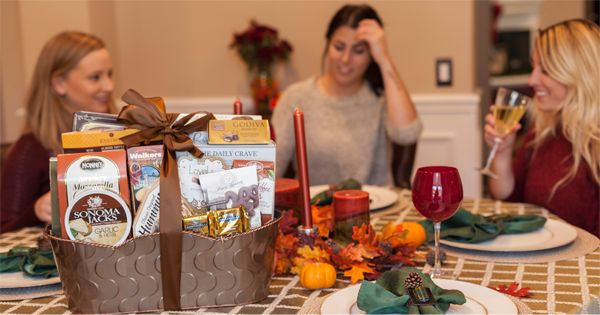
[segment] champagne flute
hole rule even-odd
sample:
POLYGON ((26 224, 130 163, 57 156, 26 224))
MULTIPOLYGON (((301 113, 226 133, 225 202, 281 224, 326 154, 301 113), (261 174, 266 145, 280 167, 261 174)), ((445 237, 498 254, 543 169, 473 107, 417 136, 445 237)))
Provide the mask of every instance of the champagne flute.
POLYGON ((462 185, 459 173, 456 168, 447 166, 429 166, 419 168, 416 172, 412 187, 412 201, 416 209, 424 216, 434 222, 435 242, 435 261, 433 271, 431 275, 433 278, 439 277, 443 274, 440 262, 439 246, 441 222, 449 218, 455 214, 463 198, 463 192, 462 185))
POLYGON ((498 136, 494 138, 494 144, 490 152, 485 165, 480 171, 483 174, 495 178, 499 177, 491 171, 491 165, 496 153, 498 146, 502 141, 502 137, 507 136, 517 124, 525 112, 531 102, 531 98, 518 92, 500 87, 497 92, 494 105, 493 115, 495 127, 498 136))

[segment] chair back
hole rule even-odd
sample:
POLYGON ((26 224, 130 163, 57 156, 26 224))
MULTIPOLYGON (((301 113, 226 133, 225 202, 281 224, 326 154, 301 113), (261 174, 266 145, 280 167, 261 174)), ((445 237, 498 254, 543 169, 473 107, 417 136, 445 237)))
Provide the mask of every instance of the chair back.
POLYGON ((407 189, 411 189, 411 179, 414 163, 417 146, 417 142, 412 144, 402 145, 392 143, 392 173, 395 186, 407 189))
MULTIPOLYGON (((417 143, 405 145, 401 145, 392 143, 392 157, 391 162, 394 185, 401 188, 411 189, 411 178, 414 165, 417 143)), ((288 163, 290 164, 286 167, 286 171, 283 177, 286 178, 295 178, 295 172, 292 163, 288 163)))

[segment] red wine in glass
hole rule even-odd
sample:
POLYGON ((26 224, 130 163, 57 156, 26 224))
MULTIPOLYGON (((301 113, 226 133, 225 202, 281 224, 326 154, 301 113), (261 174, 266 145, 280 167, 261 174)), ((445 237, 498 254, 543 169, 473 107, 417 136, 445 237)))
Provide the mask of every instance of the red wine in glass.
POLYGON ((419 168, 416 172, 412 186, 412 200, 415 207, 422 215, 434 222, 435 238, 435 262, 432 277, 438 277, 442 275, 441 266, 439 260, 439 238, 441 222, 449 218, 456 213, 463 198, 462 184, 458 170, 454 167, 442 166, 428 166, 419 168))

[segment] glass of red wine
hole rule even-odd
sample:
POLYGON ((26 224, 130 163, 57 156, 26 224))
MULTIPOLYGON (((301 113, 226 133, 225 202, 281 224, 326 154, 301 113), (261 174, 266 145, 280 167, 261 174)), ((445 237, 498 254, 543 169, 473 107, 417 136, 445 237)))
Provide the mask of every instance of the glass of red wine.
POLYGON ((435 259, 434 268, 431 274, 432 277, 440 277, 442 273, 440 261, 440 251, 439 246, 441 222, 449 218, 455 214, 463 198, 463 192, 462 185, 459 173, 456 168, 447 166, 428 166, 419 168, 416 172, 412 186, 412 201, 416 209, 424 216, 429 219, 434 223, 435 238, 435 259))

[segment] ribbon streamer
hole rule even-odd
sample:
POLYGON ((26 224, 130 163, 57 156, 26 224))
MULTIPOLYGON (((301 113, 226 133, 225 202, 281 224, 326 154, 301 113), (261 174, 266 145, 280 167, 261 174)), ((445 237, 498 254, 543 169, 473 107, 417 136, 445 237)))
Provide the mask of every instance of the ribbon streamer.
POLYGON ((207 131, 208 121, 216 118, 210 113, 202 111, 189 114, 177 121, 178 113, 163 113, 151 102, 134 90, 130 89, 121 97, 128 105, 123 108, 117 117, 131 128, 139 129, 141 131, 121 138, 127 147, 138 145, 142 142, 146 144, 157 137, 162 136, 164 145, 163 150, 162 170, 160 176, 160 215, 159 219, 160 237, 160 251, 161 275, 163 295, 163 306, 165 311, 175 311, 181 309, 180 298, 182 239, 181 195, 175 151, 187 151, 199 158, 203 156, 203 152, 193 145, 192 141, 186 134, 197 131, 207 131), (191 118, 198 113, 205 113, 204 116, 188 124, 191 118))

